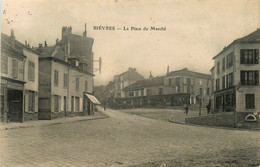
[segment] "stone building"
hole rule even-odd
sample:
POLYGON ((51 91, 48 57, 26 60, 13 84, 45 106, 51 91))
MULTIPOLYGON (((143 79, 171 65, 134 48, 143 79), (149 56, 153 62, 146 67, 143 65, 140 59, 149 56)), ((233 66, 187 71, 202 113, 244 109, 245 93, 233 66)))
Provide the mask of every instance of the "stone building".
POLYGON ((94 105, 100 102, 93 96, 93 55, 92 48, 94 40, 93 38, 87 37, 86 26, 83 36, 72 34, 72 27, 62 27, 62 39, 56 41, 56 45, 48 47, 46 41, 44 45, 40 44, 37 50, 40 54, 39 63, 39 69, 40 73, 39 78, 39 119, 50 119, 64 116, 75 115, 87 115, 94 114, 94 105))
POLYGON ((10 37, 2 33, 1 34, 1 121, 8 122, 21 122, 29 120, 38 120, 38 57, 39 59, 38 53, 34 51, 30 48, 29 44, 23 44, 15 40, 14 32, 12 29, 10 37))
POLYGON ((196 72, 188 70, 189 69, 185 68, 184 69, 167 73, 164 79, 164 94, 173 95, 170 100, 170 104, 171 106, 178 105, 185 103, 189 103, 191 106, 198 107, 200 103, 204 107, 210 102, 210 98, 212 91, 211 75, 196 72))
POLYGON ((259 71, 260 67, 259 62, 260 36, 260 31, 258 28, 256 31, 244 37, 235 40, 229 45, 223 49, 220 53, 213 57, 214 63, 213 75, 214 81, 214 110, 219 112, 222 111, 236 111, 238 122, 241 121, 246 120, 248 115, 251 120, 259 119, 259 114, 260 102, 259 71))
POLYGON ((135 68, 129 68, 128 71, 125 72, 118 75, 115 75, 113 79, 114 87, 115 98, 121 98, 125 97, 125 95, 123 89, 128 86, 139 80, 143 79, 144 77, 140 74, 137 72, 135 68))

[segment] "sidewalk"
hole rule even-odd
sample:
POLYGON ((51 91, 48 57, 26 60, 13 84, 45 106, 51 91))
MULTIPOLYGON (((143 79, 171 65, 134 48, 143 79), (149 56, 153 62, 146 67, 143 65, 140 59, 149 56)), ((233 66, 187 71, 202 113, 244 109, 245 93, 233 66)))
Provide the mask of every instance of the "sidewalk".
POLYGON ((22 128, 28 128, 35 127, 52 125, 59 124, 69 123, 83 121, 101 119, 107 118, 109 117, 99 111, 97 112, 95 112, 94 115, 82 116, 67 117, 63 117, 51 120, 43 120, 31 121, 27 121, 23 123, 14 122, 6 123, 0 123, 0 131, 4 130, 8 130, 22 128))

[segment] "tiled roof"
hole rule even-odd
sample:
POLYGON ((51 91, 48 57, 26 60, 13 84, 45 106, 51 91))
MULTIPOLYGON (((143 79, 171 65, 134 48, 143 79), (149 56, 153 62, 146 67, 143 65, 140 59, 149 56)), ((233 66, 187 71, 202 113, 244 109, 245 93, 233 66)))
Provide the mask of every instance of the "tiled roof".
POLYGON ((187 76, 200 78, 205 79, 210 79, 211 75, 200 73, 188 70, 189 69, 185 68, 184 69, 176 71, 173 71, 166 75, 166 77, 173 76, 187 76))
POLYGON ((124 90, 128 91, 131 90, 135 90, 142 89, 148 87, 163 85, 164 83, 164 76, 161 76, 152 78, 148 79, 145 79, 137 81, 134 83, 124 88, 124 90))
POLYGON ((61 46, 51 46, 47 47, 37 48, 37 49, 40 53, 40 57, 53 57, 63 60, 65 60, 65 55, 64 51, 59 47, 61 46))
MULTIPOLYGON (((38 55, 39 53, 30 48, 16 40, 15 41, 13 48, 18 52, 21 53, 23 53, 23 49, 26 48, 26 49, 31 51, 32 52, 33 52, 38 55)), ((10 45, 12 44, 12 40, 11 37, 3 33, 1 33, 1 39, 3 40, 10 45)))
POLYGON ((227 49, 233 45, 235 44, 242 43, 260 43, 260 29, 258 28, 257 30, 244 37, 240 38, 235 40, 221 51, 220 53, 213 57, 214 60, 217 57, 227 49))

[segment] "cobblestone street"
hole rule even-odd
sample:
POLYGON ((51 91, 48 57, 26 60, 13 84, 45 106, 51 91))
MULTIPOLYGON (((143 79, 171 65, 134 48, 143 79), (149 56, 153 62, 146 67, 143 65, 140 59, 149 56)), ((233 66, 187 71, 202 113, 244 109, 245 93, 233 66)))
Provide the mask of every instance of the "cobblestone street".
POLYGON ((260 163, 260 133, 256 131, 250 131, 232 130, 183 125, 171 123, 164 121, 147 118, 123 112, 111 110, 104 111, 110 118, 91 120, 85 120, 74 122, 68 122, 60 124, 54 124, 24 128, 5 130, 1 130, 1 143, 0 147, 1 153, 1 166, 5 167, 24 166, 126 166, 258 166, 260 163))

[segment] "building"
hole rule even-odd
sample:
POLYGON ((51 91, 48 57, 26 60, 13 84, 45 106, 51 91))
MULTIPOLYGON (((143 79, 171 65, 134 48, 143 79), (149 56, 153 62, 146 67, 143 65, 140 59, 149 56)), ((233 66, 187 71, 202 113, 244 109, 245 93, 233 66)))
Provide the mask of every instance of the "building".
POLYGON ((14 32, 12 29, 10 37, 2 33, 1 34, 1 121, 6 122, 21 122, 29 120, 38 120, 38 57, 38 53, 32 50, 27 43, 25 45, 15 40, 14 32))
POLYGON ((151 106, 160 105, 158 104, 163 105, 164 103, 163 91, 164 85, 164 76, 153 77, 150 75, 149 79, 145 79, 137 81, 134 83, 128 86, 124 89, 125 94, 125 98, 121 100, 119 104, 122 106, 127 107, 137 107, 148 106, 153 105, 151 106))
POLYGON ((139 80, 143 79, 144 77, 140 74, 137 72, 135 68, 129 68, 128 71, 125 72, 115 76, 113 78, 115 98, 121 98, 125 97, 125 95, 123 89, 128 86, 139 80))
POLYGON ((163 89, 164 94, 172 95, 170 101, 170 105, 172 106, 179 105, 183 105, 184 103, 188 103, 193 107, 199 107, 200 105, 204 107, 209 103, 210 103, 210 98, 212 91, 211 75, 196 72, 188 70, 189 69, 185 68, 184 69, 167 73, 164 79, 164 91, 163 89))
POLYGON ((40 73, 39 78, 39 119, 51 119, 64 116, 75 115, 89 115, 94 114, 94 105, 100 104, 93 94, 93 75, 93 55, 92 48, 94 40, 93 38, 87 37, 86 27, 83 36, 72 34, 72 27, 62 27, 62 39, 56 41, 56 45, 48 47, 46 41, 44 45, 40 44, 37 50, 40 54, 39 63, 39 69, 40 73))
POLYGON ((259 62, 260 36, 260 29, 257 29, 256 31, 244 37, 235 40, 229 45, 223 49, 220 53, 213 57, 214 63, 214 68, 212 73, 214 80, 214 110, 218 112, 232 111, 236 111, 237 115, 238 122, 247 119, 248 115, 252 120, 256 120, 259 114, 260 102, 259 71, 260 67, 259 62))

